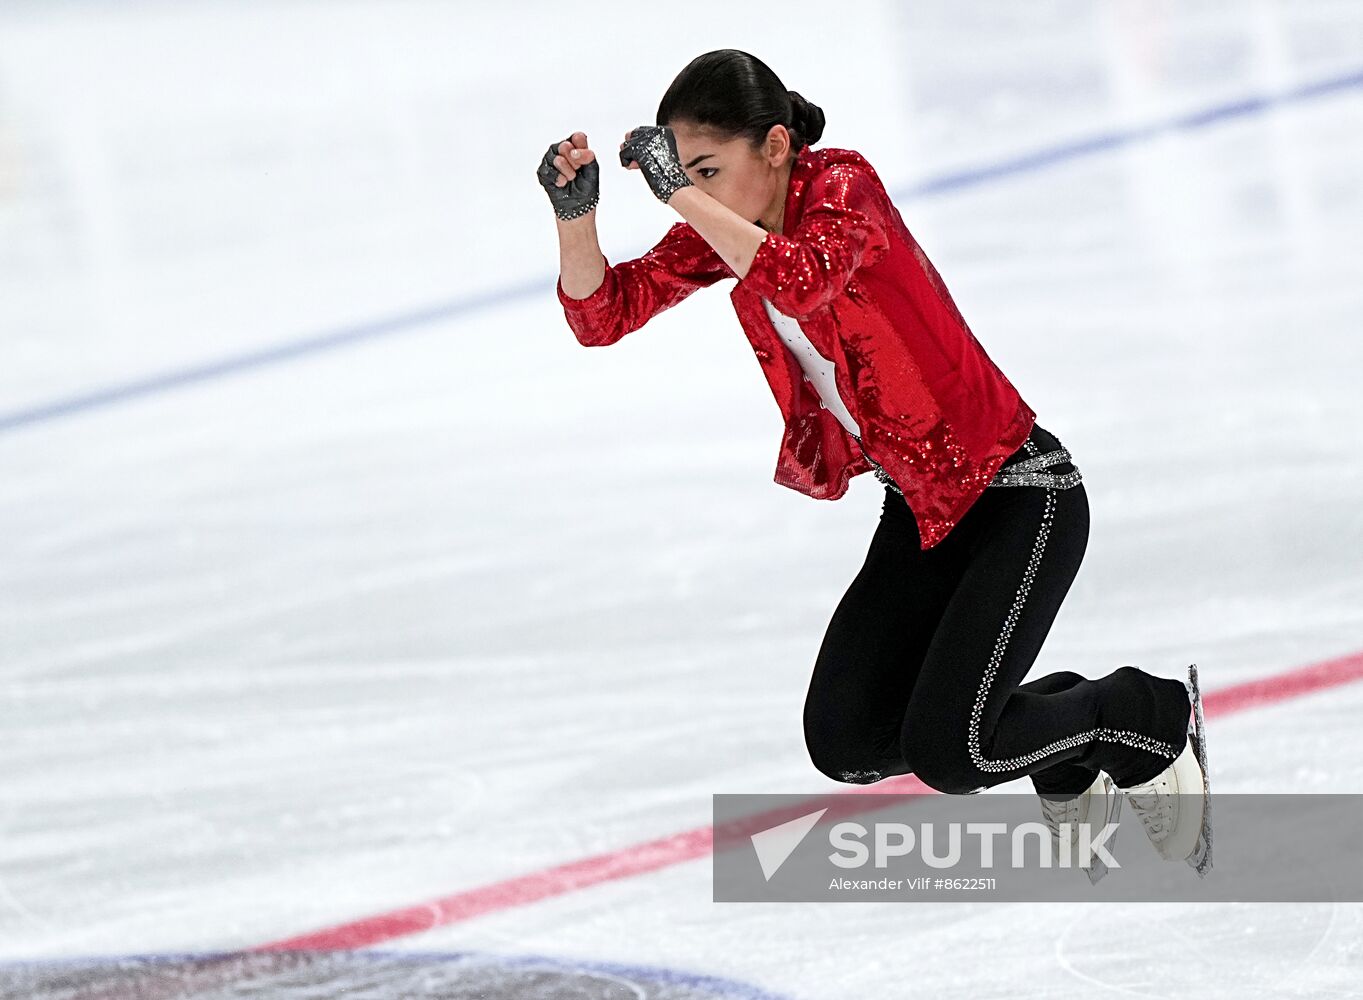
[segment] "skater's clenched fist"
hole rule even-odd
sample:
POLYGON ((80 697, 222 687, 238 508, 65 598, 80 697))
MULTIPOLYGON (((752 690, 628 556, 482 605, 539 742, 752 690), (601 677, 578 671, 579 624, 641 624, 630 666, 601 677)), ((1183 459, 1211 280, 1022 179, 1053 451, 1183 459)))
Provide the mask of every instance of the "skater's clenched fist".
POLYGON ((589 147, 585 133, 578 131, 566 139, 550 145, 539 166, 537 176, 548 195, 557 217, 564 220, 576 219, 593 210, 599 200, 599 167, 595 154, 589 147))
POLYGON ((621 164, 627 168, 636 168, 641 170, 650 188, 658 199, 666 205, 677 190, 693 185, 681 164, 674 131, 668 126, 654 126, 644 125, 628 131, 619 153, 621 164))

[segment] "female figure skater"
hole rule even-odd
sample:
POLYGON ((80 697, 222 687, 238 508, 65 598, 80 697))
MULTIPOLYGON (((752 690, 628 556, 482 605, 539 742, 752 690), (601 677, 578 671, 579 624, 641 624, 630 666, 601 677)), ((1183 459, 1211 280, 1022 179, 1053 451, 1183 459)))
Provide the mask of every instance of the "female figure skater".
MULTIPOLYGON (((811 148, 822 136, 824 115, 749 53, 726 48, 699 56, 681 71, 662 98, 654 125, 631 129, 620 146, 621 165, 639 170, 657 198, 682 216, 644 256, 610 265, 596 240, 599 164, 582 131, 550 146, 537 170, 557 217, 561 270, 556 291, 571 330, 587 347, 612 344, 701 287, 736 277, 730 298, 786 421, 774 481, 820 500, 843 497, 851 477, 873 469, 887 495, 865 562, 834 612, 816 660, 804 710, 804 733, 813 765, 837 781, 867 783, 910 772, 941 793, 969 794, 1025 776, 1031 778, 1059 853, 1062 821, 1077 844, 1077 822, 1110 823, 1126 795, 1160 855, 1205 872, 1210 865, 1210 811, 1196 666, 1185 683, 1124 666, 1097 680, 1062 671, 1023 684, 1084 556, 1090 513, 1079 469, 981 347, 865 157, 847 148, 811 148)), ((1084 866, 1094 882, 1106 869, 1084 866)))

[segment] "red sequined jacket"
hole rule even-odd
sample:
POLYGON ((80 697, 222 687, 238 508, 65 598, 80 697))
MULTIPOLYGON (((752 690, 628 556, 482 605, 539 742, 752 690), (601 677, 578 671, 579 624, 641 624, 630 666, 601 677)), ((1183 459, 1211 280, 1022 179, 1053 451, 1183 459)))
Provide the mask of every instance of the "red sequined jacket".
MULTIPOLYGON (((814 498, 833 500, 845 495, 850 478, 873 468, 866 455, 872 456, 901 489, 915 517, 924 551, 939 543, 979 497, 1004 460, 1027 440, 1036 415, 975 339, 935 269, 905 225, 869 161, 853 150, 803 147, 792 168, 781 234, 767 233, 747 273, 731 290, 731 301, 770 386, 785 423, 773 480, 814 498), (861 445, 824 406, 789 349, 782 343, 761 302, 765 297, 783 314, 796 318, 815 349, 835 364, 837 386, 861 433, 861 445)), ((643 256, 606 267, 604 282, 587 299, 568 298, 559 279, 557 293, 572 331, 584 346, 609 346, 698 289, 737 275, 688 222, 678 222, 643 256)))

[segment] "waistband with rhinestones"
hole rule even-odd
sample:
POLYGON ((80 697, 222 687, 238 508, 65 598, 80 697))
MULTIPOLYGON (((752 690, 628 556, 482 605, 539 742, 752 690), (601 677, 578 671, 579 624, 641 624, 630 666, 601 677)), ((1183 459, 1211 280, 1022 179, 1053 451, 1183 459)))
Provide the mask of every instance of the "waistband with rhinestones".
MULTIPOLYGON (((1077 466, 1070 472, 1061 474, 1036 471, 1067 463, 1074 464, 1067 449, 1062 446, 1057 449, 1028 457, 1000 469, 986 486, 1041 486, 1049 488, 1067 489, 1082 482, 1082 475, 1077 466)), ((903 492, 879 463, 867 453, 859 435, 851 435, 861 448, 863 454, 873 467, 875 478, 903 497, 903 492)))

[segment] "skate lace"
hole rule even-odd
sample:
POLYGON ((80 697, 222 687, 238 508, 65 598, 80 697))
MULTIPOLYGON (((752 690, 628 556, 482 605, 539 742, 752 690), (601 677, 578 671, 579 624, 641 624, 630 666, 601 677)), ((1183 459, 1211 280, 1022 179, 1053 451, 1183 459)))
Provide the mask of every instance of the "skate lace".
POLYGON ((1127 798, 1146 828, 1152 840, 1157 841, 1164 839, 1172 826, 1174 815, 1174 802, 1173 793, 1162 790, 1162 784, 1151 784, 1127 791, 1127 798))
POLYGON ((1042 798, 1041 803, 1043 815, 1054 841, 1058 842, 1061 838, 1060 825, 1066 821, 1071 824, 1070 828, 1071 840, 1075 841, 1080 812, 1081 795, 1070 799, 1058 800, 1042 798))

